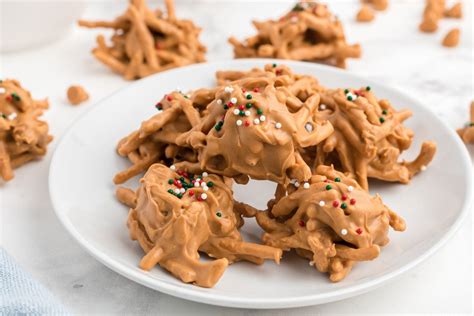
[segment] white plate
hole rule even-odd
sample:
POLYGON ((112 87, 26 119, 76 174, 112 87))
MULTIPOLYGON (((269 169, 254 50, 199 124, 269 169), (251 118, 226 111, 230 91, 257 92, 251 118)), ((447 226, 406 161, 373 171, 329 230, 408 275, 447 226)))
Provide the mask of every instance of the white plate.
MULTIPOLYGON (((215 288, 207 289, 183 283, 158 267, 147 273, 138 268, 138 263, 143 254, 137 243, 130 240, 126 226, 127 209, 114 199, 113 175, 128 165, 127 161, 116 154, 115 149, 118 140, 139 126, 140 122, 156 113, 155 104, 164 94, 178 87, 183 90, 214 86, 214 71, 226 69, 247 69, 275 61, 267 60, 237 60, 191 66, 155 75, 139 81, 103 100, 76 122, 63 137, 52 159, 49 182, 51 198, 58 217, 69 232, 91 255, 110 268, 132 280, 162 292, 190 300, 223 306, 253 308, 280 308, 313 305, 338 300, 368 291, 401 274, 425 259, 439 248, 458 228, 468 211, 472 192, 472 179, 470 162, 466 149, 454 132, 429 110, 402 92, 337 69, 307 63, 279 61, 292 67, 295 72, 315 75, 325 85, 332 87, 355 87, 370 85, 379 97, 388 98, 397 108, 408 107, 415 113, 406 124, 415 130, 415 142, 405 156, 412 159, 417 153, 423 140, 434 140, 439 147, 434 160, 427 170, 415 177, 410 185, 372 182, 371 191, 380 193, 386 203, 407 221, 407 229, 404 233, 390 232, 391 241, 376 260, 357 264, 349 276, 340 283, 331 283, 325 274, 319 273, 304 260, 292 255, 285 254, 280 267, 270 261, 259 267, 248 263, 237 263, 229 267, 215 288)), ((263 208, 273 191, 273 185, 267 182, 253 182, 246 187, 239 186, 235 189, 237 198, 263 208)), ((262 232, 252 220, 243 229, 244 239, 256 240, 262 232)), ((136 186, 136 180, 128 184, 136 186)))

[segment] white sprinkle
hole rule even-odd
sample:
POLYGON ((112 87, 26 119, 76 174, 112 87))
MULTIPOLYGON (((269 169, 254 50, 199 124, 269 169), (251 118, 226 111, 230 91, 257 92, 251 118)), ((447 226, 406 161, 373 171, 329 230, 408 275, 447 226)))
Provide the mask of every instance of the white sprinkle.
POLYGON ((225 87, 224 91, 228 93, 232 93, 234 90, 232 87, 228 86, 226 87, 225 87))
POLYGON ((14 120, 17 116, 17 113, 16 112, 12 112, 12 113, 8 115, 8 119, 10 120, 14 120))
POLYGON ((239 109, 234 109, 233 112, 234 115, 239 115, 240 112, 239 109))
POLYGON ((244 112, 245 116, 248 116, 246 117, 250 116, 251 112, 247 110, 247 111, 244 112))
POLYGON ((223 104, 222 103, 222 100, 221 99, 217 99, 216 103, 219 105, 223 104))
POLYGON ((300 185, 301 184, 297 181, 295 181, 294 186, 298 188, 300 185))
POLYGON ((341 232, 342 235, 347 235, 348 232, 347 229, 342 229, 341 232))
POLYGON ((176 166, 175 165, 171 165, 170 168, 171 170, 175 171, 176 170, 176 166))
POLYGON ((256 125, 260 124, 260 120, 257 118, 255 119, 254 120, 254 124, 256 125))
POLYGON ((237 103, 237 99, 234 97, 230 99, 230 101, 232 104, 236 104, 237 103))
POLYGON ((0 88, 0 93, 5 93, 6 92, 5 88, 1 87, 0 88))
POLYGON ((201 182, 200 186, 203 187, 207 186, 207 185, 204 181, 202 182, 201 182))
POLYGON ((321 200, 319 203, 319 206, 324 207, 325 205, 325 201, 321 200))
POLYGON ((202 199, 205 200, 207 199, 207 194, 206 193, 202 193, 201 196, 202 199))
POLYGON ((181 181, 179 180, 177 180, 177 183, 181 183, 181 181))
POLYGON ((197 181, 195 182, 194 183, 194 187, 199 187, 199 182, 197 181))
POLYGON ((263 122, 266 120, 266 117, 263 115, 260 116, 260 121, 263 122))
POLYGON ((424 171, 428 168, 424 165, 422 165, 420 169, 422 170, 420 171, 424 171))
POLYGON ((204 192, 205 191, 208 191, 209 189, 209 187, 207 185, 203 187, 204 192))
POLYGON ((180 191, 180 193, 185 193, 186 192, 185 188, 181 188, 180 191))
POLYGON ((348 186, 348 191, 351 192, 352 192, 354 188, 352 187, 354 186, 348 186))
POLYGON ((319 109, 320 110, 326 110, 327 106, 324 104, 320 104, 319 109))
POLYGON ((309 189, 310 188, 310 184, 307 182, 305 182, 303 186, 305 189, 309 189))
POLYGON ((243 120, 237 120, 236 123, 237 126, 241 126, 243 122, 241 121, 243 120))
POLYGON ((201 181, 201 179, 199 176, 197 179, 196 177, 196 181, 199 181, 197 182, 201 181))
POLYGON ((278 122, 275 124, 275 128, 280 129, 282 126, 282 124, 278 122))
POLYGON ((313 125, 311 123, 307 123, 305 124, 305 128, 308 132, 312 132, 313 130, 313 125))
POLYGON ((204 177, 208 177, 208 173, 207 172, 203 172, 202 175, 204 177))
POLYGON ((189 99, 191 96, 192 95, 189 94, 185 95, 185 97, 189 99))
POLYGON ((357 95, 353 94, 350 92, 347 94, 346 95, 347 98, 351 97, 352 99, 349 101, 355 101, 357 99, 357 95))
POLYGON ((177 194, 179 194, 180 193, 180 189, 178 188, 173 191, 177 194))
POLYGON ((314 261, 309 261, 309 265, 312 266, 314 266, 314 261))

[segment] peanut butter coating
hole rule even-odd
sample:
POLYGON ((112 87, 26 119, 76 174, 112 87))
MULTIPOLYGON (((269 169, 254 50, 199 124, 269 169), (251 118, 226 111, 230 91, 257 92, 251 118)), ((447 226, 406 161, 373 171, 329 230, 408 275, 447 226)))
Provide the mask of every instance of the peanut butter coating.
POLYGON ((405 222, 384 204, 379 196, 373 197, 354 180, 328 166, 319 166, 306 187, 301 186, 296 189, 293 185, 288 188, 288 195, 277 195, 276 200, 269 202, 270 208, 266 211, 257 213, 256 217, 259 224, 266 232, 262 238, 267 245, 280 248, 284 250, 296 249, 298 254, 308 259, 313 266, 319 271, 328 273, 332 282, 337 282, 344 278, 350 271, 355 262, 375 259, 380 254, 380 248, 389 242, 388 231, 390 226, 397 231, 405 230, 405 222))
POLYGON ((193 179, 200 179, 209 186, 192 186, 183 193, 170 193, 170 190, 179 190, 179 186, 173 185, 170 180, 179 180, 183 183, 192 183, 190 178, 184 179, 182 175, 161 164, 153 164, 140 181, 140 186, 133 197, 133 191, 121 188, 117 191, 118 199, 131 206, 127 223, 131 238, 138 241, 141 247, 146 253, 139 264, 142 269, 149 270, 158 264, 184 282, 210 288, 216 284, 229 264, 242 260, 248 261, 261 265, 266 258, 279 262, 282 250, 273 247, 244 242, 238 230, 239 225, 243 224, 240 212, 234 210, 233 196, 229 181, 225 182, 219 175, 197 176, 193 179), (199 251, 205 253, 214 260, 207 262, 200 261, 199 251))
POLYGON ((47 144, 52 141, 52 136, 48 135, 48 124, 38 119, 48 107, 48 100, 34 100, 31 96, 30 92, 24 89, 17 80, 4 80, 0 82, 0 176, 3 180, 8 181, 14 178, 13 169, 17 168, 28 162, 45 155, 47 148, 47 144))

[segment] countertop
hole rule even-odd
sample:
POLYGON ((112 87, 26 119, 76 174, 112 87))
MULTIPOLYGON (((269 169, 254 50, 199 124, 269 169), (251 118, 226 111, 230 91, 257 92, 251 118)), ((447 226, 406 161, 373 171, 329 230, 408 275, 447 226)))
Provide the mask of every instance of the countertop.
MULTIPOLYGON (((111 314, 280 315, 305 315, 343 313, 431 313, 435 312, 472 313, 472 218, 471 214, 456 234, 432 257, 397 279, 372 292, 341 301, 317 306, 276 311, 239 310, 212 306, 186 301, 157 292, 130 281, 105 267, 82 250, 63 228, 55 216, 49 198, 47 184, 50 159, 58 140, 71 123, 105 96, 130 84, 96 61, 89 52, 95 43, 95 35, 101 31, 74 28, 67 37, 56 43, 20 53, 2 54, 0 61, 0 78, 18 78, 35 98, 49 97, 51 106, 44 117, 50 124, 51 133, 55 138, 43 160, 29 164, 15 171, 16 178, 10 183, 0 185, 1 245, 28 271, 62 301, 71 312, 81 314, 111 314), (75 108, 66 103, 66 88, 72 84, 82 84, 89 92, 92 98, 86 103, 75 108)), ((348 70, 402 89, 407 93, 422 100, 447 122, 453 129, 462 126, 468 119, 468 106, 473 97, 472 2, 465 1, 463 20, 441 20, 439 32, 432 34, 420 33, 417 28, 423 8, 422 1, 393 1, 386 12, 377 13, 374 23, 362 24, 354 22, 354 16, 358 6, 357 1, 331 1, 331 8, 344 21, 348 43, 360 42, 363 49, 362 59, 349 61, 348 70), (462 36, 460 46, 452 49, 442 47, 440 43, 447 30, 460 26, 462 36)), ((203 28, 202 40, 208 47, 208 61, 232 59, 232 50, 226 39, 231 35, 241 38, 253 34, 250 19, 277 17, 292 4, 287 1, 177 1, 177 16, 191 18, 203 28)), ((126 2, 94 1, 87 4, 84 19, 110 19, 125 10, 126 2)), ((469 150, 473 158, 473 147, 469 150)))

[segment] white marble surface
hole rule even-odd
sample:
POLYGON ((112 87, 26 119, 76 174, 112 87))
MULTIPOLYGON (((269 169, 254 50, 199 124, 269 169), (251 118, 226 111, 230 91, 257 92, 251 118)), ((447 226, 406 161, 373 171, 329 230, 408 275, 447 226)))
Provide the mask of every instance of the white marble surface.
MULTIPOLYGON (((92 58, 88 51, 93 47, 96 31, 75 28, 66 39, 54 44, 29 51, 0 56, 0 78, 18 78, 37 98, 49 96, 51 108, 44 117, 49 121, 55 139, 46 158, 17 170, 14 181, 0 187, 0 243, 21 265, 46 286, 75 314, 143 314, 256 315, 303 315, 345 313, 426 313, 441 312, 472 313, 472 219, 471 215, 454 237, 439 251, 425 262, 396 280, 375 291, 338 302, 306 308, 276 311, 239 310, 210 306, 181 300, 143 287, 122 277, 106 268, 91 257, 76 244, 56 219, 48 196, 47 177, 50 158, 60 136, 75 119, 108 94, 129 84, 113 74, 92 58), (70 107, 65 100, 65 90, 72 83, 83 84, 91 94, 91 101, 78 107, 70 107)), ((363 58, 349 62, 349 70, 400 88, 422 100, 454 128, 462 125, 467 119, 468 104, 473 97, 472 3, 464 0, 466 17, 462 20, 443 20, 437 33, 430 35, 418 33, 417 28, 422 10, 422 1, 398 0, 386 12, 377 14, 376 20, 370 24, 358 24, 353 21, 357 0, 331 1, 333 9, 344 22, 349 42, 360 42, 363 48, 363 58), (461 45, 453 50, 439 46, 443 35, 453 26, 459 26, 462 31, 461 45)), ((208 60, 221 60, 233 57, 226 39, 231 34, 241 37, 252 34, 250 19, 257 18, 276 17, 290 5, 288 1, 178 1, 177 11, 180 16, 191 17, 204 29, 202 37, 209 50, 208 60)), ((85 18, 108 18, 122 11, 125 2, 95 1, 87 4, 85 18)))

